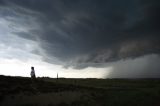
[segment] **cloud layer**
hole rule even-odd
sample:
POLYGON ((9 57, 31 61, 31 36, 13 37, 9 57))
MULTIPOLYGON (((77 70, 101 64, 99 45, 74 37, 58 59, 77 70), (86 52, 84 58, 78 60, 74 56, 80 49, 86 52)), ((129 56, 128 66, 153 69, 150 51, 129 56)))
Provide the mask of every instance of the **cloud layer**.
POLYGON ((90 66, 95 67, 104 67, 106 63, 113 62, 130 59, 134 59, 142 56, 155 54, 159 55, 160 51, 160 20, 159 22, 160 17, 159 13, 160 9, 160 1, 158 0, 94 0, 27 0, 0 0, 0 14, 1 18, 10 23, 9 27, 13 35, 34 41, 38 42, 39 48, 31 52, 42 56, 44 61, 51 63, 57 64, 61 65, 65 67, 71 67, 79 69, 82 69, 90 66))

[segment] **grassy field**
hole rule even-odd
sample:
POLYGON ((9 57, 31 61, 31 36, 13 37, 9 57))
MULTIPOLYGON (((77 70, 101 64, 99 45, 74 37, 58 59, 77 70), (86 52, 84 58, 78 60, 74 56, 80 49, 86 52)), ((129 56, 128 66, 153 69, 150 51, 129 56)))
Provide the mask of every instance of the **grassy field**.
POLYGON ((0 106, 160 106, 160 79, 69 79, 61 78, 57 80, 58 79, 48 78, 38 78, 34 81, 33 82, 30 78, 18 77, 0 76, 0 106))

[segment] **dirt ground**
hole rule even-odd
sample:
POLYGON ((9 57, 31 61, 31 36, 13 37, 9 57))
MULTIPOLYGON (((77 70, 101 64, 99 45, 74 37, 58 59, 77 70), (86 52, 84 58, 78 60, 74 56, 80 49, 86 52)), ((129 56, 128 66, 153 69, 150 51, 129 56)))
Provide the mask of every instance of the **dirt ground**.
POLYGON ((34 81, 29 78, 19 77, 0 76, 0 106, 160 106, 160 79, 68 79, 62 78, 57 80, 52 78, 38 78, 34 81))

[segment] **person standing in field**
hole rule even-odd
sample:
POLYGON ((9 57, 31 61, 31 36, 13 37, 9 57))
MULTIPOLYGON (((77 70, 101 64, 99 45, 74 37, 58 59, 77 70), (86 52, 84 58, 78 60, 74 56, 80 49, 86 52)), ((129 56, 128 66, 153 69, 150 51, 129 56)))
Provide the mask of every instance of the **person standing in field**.
POLYGON ((32 79, 35 79, 36 77, 34 67, 31 67, 31 73, 30 74, 32 79))

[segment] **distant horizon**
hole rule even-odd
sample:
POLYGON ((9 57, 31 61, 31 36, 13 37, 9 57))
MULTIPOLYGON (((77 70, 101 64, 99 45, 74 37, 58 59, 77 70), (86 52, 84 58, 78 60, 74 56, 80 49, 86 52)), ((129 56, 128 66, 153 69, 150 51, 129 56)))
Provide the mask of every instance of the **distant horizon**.
MULTIPOLYGON (((125 77, 118 77, 120 78, 116 77, 110 78, 111 77, 107 78, 99 78, 89 77, 83 78, 77 77, 73 78, 75 77, 58 77, 58 79, 160 79, 160 77, 127 77, 129 78, 125 77)), ((0 76, 13 77, 19 77, 28 78, 32 78, 29 76, 22 76, 10 75, 0 74, 0 76)), ((41 76, 37 76, 36 78, 50 78, 57 79, 57 77, 41 76)))

